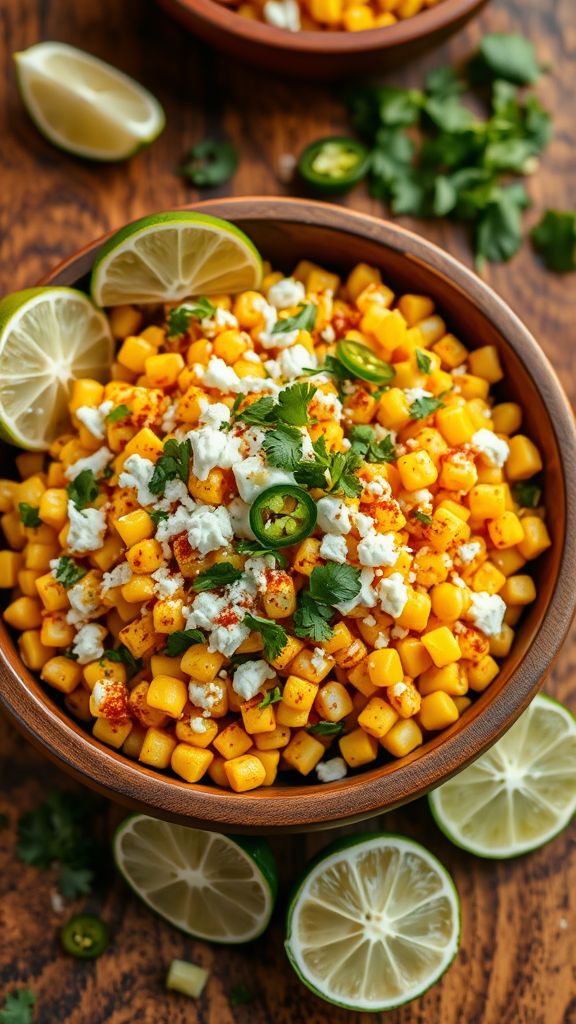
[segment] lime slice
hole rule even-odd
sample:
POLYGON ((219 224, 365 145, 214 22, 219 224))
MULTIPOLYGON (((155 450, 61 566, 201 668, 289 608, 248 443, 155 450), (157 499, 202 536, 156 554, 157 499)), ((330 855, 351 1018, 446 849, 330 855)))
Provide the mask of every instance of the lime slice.
POLYGON ((459 899, 450 875, 435 857, 418 844, 401 836, 378 834, 352 837, 331 847, 311 866, 291 899, 288 917, 286 951, 293 967, 304 984, 327 1001, 351 1010, 381 1012, 403 1004, 422 994, 444 973, 458 951, 460 927, 459 899))
POLYGON ((103 381, 107 379, 113 357, 114 345, 107 319, 84 293, 69 288, 55 287, 31 289, 14 293, 0 300, 0 437, 29 450, 45 450, 69 423, 68 401, 70 382, 79 377, 90 377, 103 381))
POLYGON ((261 934, 269 923, 277 890, 277 872, 272 854, 265 841, 226 836, 173 824, 142 815, 133 815, 119 826, 112 844, 117 867, 136 894, 154 911, 187 934, 210 941, 226 943, 245 943, 261 934))
POLYGON ((258 287, 262 276, 262 262, 259 253, 245 234, 229 222, 203 214, 184 211, 175 211, 149 216, 134 222, 115 234, 102 249, 94 265, 91 288, 95 301, 102 306, 135 303, 177 302, 198 294, 234 293, 258 287))
POLYGON ((150 93, 135 81, 112 66, 77 48, 58 42, 42 42, 14 55, 21 96, 27 111, 41 133, 57 146, 75 155, 102 161, 113 161, 125 159, 157 137, 164 128, 165 119, 162 107, 150 93))
POLYGON ((489 750, 470 766, 429 795, 430 808, 439 827, 453 843, 478 856, 498 859, 514 857, 540 847, 559 833, 576 813, 576 720, 568 710, 549 697, 539 694, 510 730, 489 750))

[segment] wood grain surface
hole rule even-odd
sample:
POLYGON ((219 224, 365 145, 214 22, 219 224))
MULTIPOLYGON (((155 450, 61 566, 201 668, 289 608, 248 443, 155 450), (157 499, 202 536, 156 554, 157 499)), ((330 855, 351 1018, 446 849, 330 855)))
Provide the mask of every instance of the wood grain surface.
MULTIPOLYGON (((277 175, 281 155, 296 152, 311 139, 346 127, 335 87, 276 81, 217 57, 185 35, 148 0, 0 0, 0 293, 29 285, 91 238, 134 217, 198 198, 173 172, 183 150, 206 134, 225 132, 239 147, 243 161, 229 191, 239 195, 285 193, 277 175), (163 137, 150 149, 123 166, 101 167, 82 163, 56 151, 39 136, 20 106, 9 54, 41 39, 58 39, 79 45, 118 65, 150 87, 165 105, 169 121, 163 137)), ((0 813, 7 813, 10 827, 0 833, 0 998, 13 987, 30 986, 39 996, 35 1019, 42 1024, 352 1024, 362 1018, 326 1005, 307 992, 288 968, 282 949, 285 891, 308 857, 333 837, 327 834, 274 841, 284 883, 272 927, 264 939, 242 950, 224 950, 185 938, 148 914, 116 878, 102 893, 57 912, 53 908, 55 873, 24 866, 15 857, 17 815, 36 806, 50 788, 70 786, 64 776, 34 753, 5 723, 0 723, 0 813), (68 914, 82 907, 103 914, 115 936, 110 950, 95 964, 82 964, 59 955, 55 932, 68 914), (209 984, 198 1004, 164 992, 163 979, 171 957, 192 959, 211 969, 209 984), (253 1003, 231 1010, 227 994, 241 981, 256 994, 253 1003)), ((376 1024, 576 1024, 576 853, 574 828, 544 849, 512 863, 483 863, 452 848, 436 830, 422 801, 372 824, 423 840, 453 872, 463 903, 463 949, 442 982, 420 1000, 390 1014, 363 1016, 376 1024)), ((539 54, 552 70, 538 88, 544 102, 555 114, 556 135, 529 187, 534 203, 531 222, 544 206, 576 207, 574 89, 576 82, 576 13, 573 0, 494 0, 481 16, 442 50, 395 74, 393 81, 418 85, 429 68, 465 57, 485 30, 524 30, 538 45, 539 54)), ((485 275, 540 341, 573 399, 576 382, 573 363, 576 299, 573 278, 548 275, 527 246, 511 264, 490 268, 485 275)), ((545 689, 576 709, 576 644, 568 642, 545 689)), ((466 237, 451 226, 404 221, 470 264, 471 259, 466 237)), ((379 206, 358 189, 346 203, 377 214, 379 206)), ((124 812, 110 806, 105 823, 111 830, 124 812)))

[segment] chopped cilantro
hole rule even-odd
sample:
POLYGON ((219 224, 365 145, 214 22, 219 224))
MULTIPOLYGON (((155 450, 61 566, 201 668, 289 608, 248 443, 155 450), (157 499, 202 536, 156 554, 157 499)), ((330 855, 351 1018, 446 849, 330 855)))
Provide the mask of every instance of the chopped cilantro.
POLYGON ((315 735, 324 736, 340 736, 344 730, 344 721, 332 722, 322 720, 315 724, 309 725, 306 727, 307 731, 315 735))
POLYGON ((205 635, 201 630, 192 628, 181 631, 177 631, 168 635, 165 649, 165 653, 172 658, 181 655, 193 644, 204 643, 206 639, 205 635))
POLYGON ((126 418, 132 415, 132 410, 125 404, 120 404, 110 411, 105 420, 109 423, 113 423, 126 418))
POLYGON ((298 313, 291 317, 286 317, 278 320, 272 329, 271 334, 274 335, 299 330, 304 330, 311 331, 315 327, 317 315, 317 308, 315 304, 311 303, 301 306, 298 313))
POLYGON ((288 637, 286 632, 283 627, 275 622, 249 614, 244 617, 243 623, 251 629, 260 633, 264 644, 264 655, 270 662, 277 658, 288 642, 288 637))
POLYGON ((113 662, 118 662, 124 664, 127 669, 129 679, 142 670, 144 661, 140 658, 135 658, 127 647, 121 644, 118 648, 105 650, 100 661, 100 665, 106 659, 113 662))
POLYGON ((310 576, 310 592, 313 598, 329 604, 343 603, 355 598, 360 591, 360 570, 348 564, 328 563, 327 565, 314 568, 310 576))
POLYGON ((18 506, 20 519, 24 526, 30 528, 37 528, 42 525, 42 521, 39 516, 39 507, 31 505, 22 501, 18 506))
POLYGON ((426 525, 431 525, 433 521, 432 516, 424 512, 419 509, 417 509, 412 512, 413 517, 420 522, 426 525))
POLYGON ((250 425, 263 425, 273 422, 274 412, 276 404, 274 399, 269 396, 265 396, 250 404, 244 409, 236 415, 238 419, 250 425))
POLYGON ((63 555, 58 560, 55 572, 55 578, 64 588, 68 589, 78 582, 82 578, 86 575, 87 570, 75 562, 71 556, 67 555, 63 555))
POLYGON ((331 607, 314 600, 309 591, 303 590, 298 594, 298 606, 293 618, 295 635, 302 638, 312 639, 317 642, 329 640, 333 632, 328 620, 332 617, 333 611, 331 607))
POLYGON ((296 469, 302 458, 302 436, 297 428, 280 424, 278 427, 266 433, 262 443, 268 461, 271 466, 285 469, 290 471, 296 469))
POLYGON ((79 473, 67 488, 68 497, 78 509, 84 508, 96 500, 100 492, 93 471, 89 469, 85 469, 79 473))
POLYGON ((416 359, 417 365, 420 371, 425 374, 429 374, 431 369, 432 361, 431 357, 421 350, 416 348, 416 359))
POLYGON ((298 483, 309 488, 321 488, 332 493, 340 492, 349 497, 356 497, 362 492, 362 485, 356 474, 362 463, 362 457, 357 450, 351 448, 347 453, 328 451, 324 438, 320 437, 317 441, 313 442, 314 458, 302 460, 294 469, 295 478, 298 483))
POLYGON ((314 396, 316 389, 311 384, 297 383, 281 390, 278 396, 277 419, 284 424, 292 426, 301 426, 309 424, 308 407, 314 396))
POLYGON ((484 36, 481 41, 478 53, 472 62, 471 71, 473 79, 480 82, 502 80, 520 85, 534 84, 540 76, 541 70, 532 42, 517 34, 490 33, 484 36))
POLYGON ((148 513, 153 522, 157 528, 160 522, 166 521, 169 517, 169 513, 166 511, 158 510, 148 511, 148 513))
POLYGON ((29 989, 23 988, 12 991, 6 994, 3 1007, 0 1010, 0 1024, 33 1024, 33 1008, 37 998, 34 992, 29 989))
POLYGON ((149 486, 151 493, 156 495, 163 494, 168 481, 178 478, 184 482, 188 482, 191 454, 191 444, 189 439, 179 442, 171 437, 163 446, 163 453, 157 461, 149 486))
POLYGON ((576 211, 559 211, 548 209, 532 231, 531 236, 534 247, 541 257, 547 268, 559 273, 571 272, 576 270, 576 211))
POLYGON ((529 508, 534 508, 538 506, 542 493, 541 487, 533 482, 523 481, 513 485, 512 490, 512 495, 515 501, 520 507, 529 508))
POLYGON ((427 417, 433 414, 439 409, 445 407, 440 398, 424 396, 416 399, 410 404, 409 409, 410 416, 414 420, 419 420, 427 417))
POLYGON ((285 569, 289 565, 286 556, 278 549, 268 548, 256 541, 240 539, 236 543, 236 548, 239 554, 254 555, 262 557, 267 556, 273 556, 280 566, 285 569))
POLYGON ((278 685, 271 690, 267 691, 261 702, 257 705, 259 709, 263 709, 275 703, 279 702, 282 698, 282 691, 278 685))
POLYGON ((201 592, 232 584, 241 579, 242 575, 242 571, 237 569, 229 562, 216 563, 210 568, 198 574, 193 580, 192 585, 194 590, 201 592))
POLYGON ((386 463, 393 462, 396 458, 396 450, 390 434, 386 435, 381 441, 376 441, 376 435, 373 427, 369 425, 354 425, 350 431, 349 438, 353 450, 359 453, 367 463, 386 463))
POLYGON ((216 307, 205 296, 201 296, 190 303, 185 303, 170 310, 167 319, 167 337, 170 339, 185 334, 192 319, 199 319, 210 318, 214 316, 216 312, 216 307))

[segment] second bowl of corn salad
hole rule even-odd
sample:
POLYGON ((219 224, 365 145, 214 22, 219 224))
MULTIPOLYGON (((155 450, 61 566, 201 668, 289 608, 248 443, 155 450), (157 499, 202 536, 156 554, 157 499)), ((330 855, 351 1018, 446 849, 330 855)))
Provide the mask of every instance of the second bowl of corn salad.
MULTIPOLYGON (((225 215, 249 235, 264 257, 263 276, 252 289, 170 302, 115 305, 106 310, 116 349, 108 380, 76 379, 70 395, 70 426, 43 452, 15 456, 19 482, 1 481, 5 550, 0 553, 0 585, 10 592, 2 618, 18 638, 16 647, 3 630, 3 701, 32 737, 94 785, 159 814, 239 828, 307 827, 363 816, 413 798, 472 760, 508 727, 537 690, 572 616, 574 552, 564 541, 575 509, 564 465, 575 440, 571 417, 559 386, 540 349, 508 309, 468 271, 421 239, 362 215, 292 200, 233 200, 201 205, 203 212, 225 215)), ((53 275, 53 283, 81 284, 101 246, 97 243, 53 275)))

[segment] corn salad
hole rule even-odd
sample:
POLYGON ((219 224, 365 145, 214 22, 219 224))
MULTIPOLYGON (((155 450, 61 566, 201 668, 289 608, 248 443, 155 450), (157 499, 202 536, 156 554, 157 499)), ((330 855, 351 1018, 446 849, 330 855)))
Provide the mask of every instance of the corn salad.
POLYGON ((245 0, 236 6, 237 13, 250 19, 263 21, 277 28, 293 32, 321 30, 334 31, 358 31, 387 27, 437 5, 442 0, 245 0))
POLYGON ((172 308, 114 307, 108 315, 119 346, 109 382, 75 380, 70 398, 71 430, 53 443, 49 458, 27 452, 15 458, 22 481, 0 480, 1 522, 7 546, 0 554, 0 585, 12 592, 3 619, 17 632, 21 658, 98 741, 191 784, 202 780, 240 792, 274 784, 279 769, 329 782, 380 759, 403 757, 458 720, 474 698, 492 684, 514 641, 514 627, 537 591, 526 565, 551 545, 535 476, 543 468, 539 450, 522 431, 522 408, 513 401, 493 401, 490 388, 505 378, 496 348, 485 344, 471 351, 449 330, 430 297, 413 293, 396 296, 376 268, 357 264, 346 279, 303 260, 288 279, 267 267, 260 292, 203 297, 172 308))

